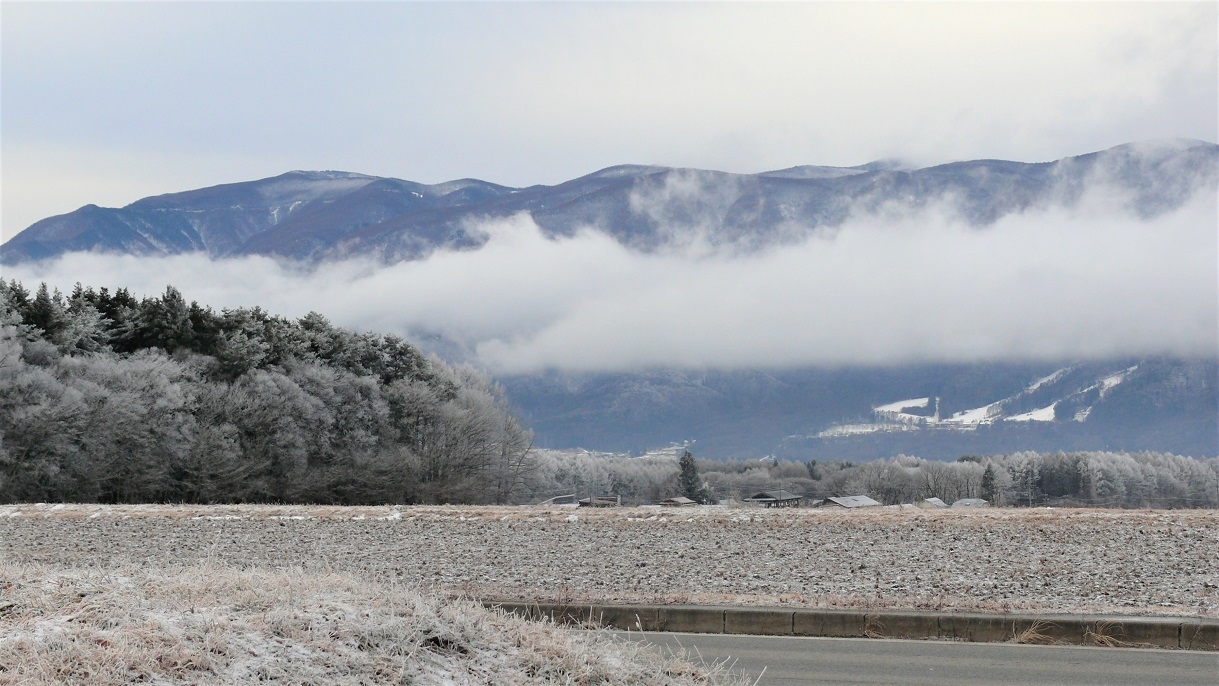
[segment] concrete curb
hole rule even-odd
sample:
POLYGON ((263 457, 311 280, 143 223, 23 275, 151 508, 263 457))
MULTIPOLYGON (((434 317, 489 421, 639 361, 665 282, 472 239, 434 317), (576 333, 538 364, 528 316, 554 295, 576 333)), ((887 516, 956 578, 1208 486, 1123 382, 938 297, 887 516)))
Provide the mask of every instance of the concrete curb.
POLYGON ((547 617, 559 623, 630 630, 786 636, 940 639, 974 642, 1004 642, 1123 647, 1151 647, 1211 651, 1219 650, 1219 619, 1082 615, 1056 615, 908 612, 887 611, 867 612, 800 609, 658 605, 619 605, 536 603, 483 601, 487 605, 530 619, 547 617))

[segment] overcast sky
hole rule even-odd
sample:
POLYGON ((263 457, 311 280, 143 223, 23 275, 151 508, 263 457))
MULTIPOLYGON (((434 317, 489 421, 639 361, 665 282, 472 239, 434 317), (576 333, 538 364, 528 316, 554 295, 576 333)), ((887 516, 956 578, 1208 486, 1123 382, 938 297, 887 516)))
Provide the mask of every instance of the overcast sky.
POLYGON ((117 207, 149 195, 269 176, 293 169, 340 169, 431 182, 471 176, 509 185, 552 184, 616 163, 647 163, 748 172, 805 164, 851 165, 892 156, 923 163, 990 157, 1039 162, 1141 139, 1184 137, 1217 140, 1217 3, 671 4, 375 3, 4 3, 0 4, 2 55, 0 131, 4 239, 41 218, 92 203, 117 207))

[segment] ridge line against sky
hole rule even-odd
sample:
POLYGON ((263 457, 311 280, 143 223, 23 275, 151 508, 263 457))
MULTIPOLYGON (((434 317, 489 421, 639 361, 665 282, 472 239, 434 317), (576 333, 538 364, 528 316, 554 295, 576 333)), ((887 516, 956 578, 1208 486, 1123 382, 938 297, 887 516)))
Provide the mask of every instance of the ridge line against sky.
POLYGON ((624 162, 751 172, 805 165, 850 166, 895 156, 922 165, 965 159, 1051 160, 1140 140, 1180 137, 1219 141, 1219 14, 1216 3, 803 3, 799 4, 181 3, 16 3, 0 5, 0 178, 3 196, 0 239, 7 239, 37 220, 92 204, 120 207, 142 197, 279 174, 288 169, 343 169, 428 183, 471 177, 511 186, 551 184, 624 162))
MULTIPOLYGON (((805 167, 815 167, 829 169, 858 169, 872 165, 884 165, 888 168, 906 171, 914 171, 969 162, 1014 162, 1020 164, 1048 164, 1085 155, 1106 152, 1102 150, 1091 150, 1051 160, 997 160, 993 158, 978 160, 956 159, 918 165, 908 164, 902 160, 894 158, 874 160, 857 165, 838 166, 810 163, 778 169, 768 169, 755 172, 744 172, 687 167, 672 167, 654 164, 620 163, 581 173, 570 179, 566 179, 554 184, 529 183, 519 186, 498 185, 516 189, 524 189, 539 186, 552 187, 621 167, 642 167, 683 172, 701 172, 722 173, 738 176, 762 176, 805 167)), ((372 175, 349 169, 293 169, 258 178, 229 180, 197 188, 186 188, 134 199, 130 202, 107 209, 119 209, 141 201, 163 196, 170 196, 221 187, 268 181, 292 174, 337 174, 353 178, 390 179, 412 183, 420 183, 413 179, 372 175)), ((1175 138, 1129 141, 1116 147, 1132 146, 1136 147, 1201 144, 1216 145, 1215 141, 1196 139, 1175 138)), ((442 186, 469 180, 496 183, 489 180, 466 176, 423 185, 442 186)))

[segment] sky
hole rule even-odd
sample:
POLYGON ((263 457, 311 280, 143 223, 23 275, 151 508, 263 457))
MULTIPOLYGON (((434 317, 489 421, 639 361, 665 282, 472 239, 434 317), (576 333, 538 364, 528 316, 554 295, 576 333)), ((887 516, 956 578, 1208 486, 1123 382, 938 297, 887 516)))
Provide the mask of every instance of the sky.
MULTIPOLYGON (((119 207, 145 196, 276 175, 292 169, 339 169, 432 183, 469 176, 512 186, 558 183, 614 164, 633 163, 751 172, 808 164, 852 165, 889 157, 920 165, 983 157, 1042 162, 1135 141, 1171 138, 1219 139, 1219 3, 574 3, 26 3, 5 1, 0 7, 0 160, 3 236, 87 203, 119 207)), ((814 235, 792 246, 745 255, 682 251, 647 256, 623 248, 593 231, 560 241, 545 240, 526 216, 487 226, 486 248, 384 267, 354 260, 307 273, 263 258, 214 261, 198 256, 149 259, 88 255, 6 270, 8 277, 69 288, 76 281, 155 294, 172 282, 188 297, 218 307, 256 305, 291 317, 318 310, 340 325, 388 332, 441 334, 495 373, 625 370, 674 365, 718 368, 1025 359, 1074 359, 1162 353, 1214 357, 1219 349, 1219 274, 1215 198, 1207 192, 1152 222, 1130 217, 1100 184, 1080 206, 1015 214, 978 233, 935 205, 904 217, 855 216, 831 237, 814 235)))
POLYGON ((93 204, 118 207, 150 195, 277 175, 291 169, 339 169, 432 183, 469 176, 507 185, 553 184, 615 164, 634 163, 751 172, 808 164, 853 165, 887 157, 922 163, 984 158, 1046 161, 1138 140, 1179 137, 1216 141, 1219 101, 1217 4, 990 2, 918 3, 337 3, 303 2, 29 3, 7 0, 0 7, 0 237, 7 238, 42 218, 93 204))

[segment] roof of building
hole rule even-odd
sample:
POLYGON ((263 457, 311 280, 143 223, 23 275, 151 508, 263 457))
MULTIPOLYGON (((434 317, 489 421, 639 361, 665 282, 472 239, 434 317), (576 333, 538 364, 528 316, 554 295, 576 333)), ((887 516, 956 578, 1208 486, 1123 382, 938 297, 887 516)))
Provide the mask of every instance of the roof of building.
POLYGON ((881 504, 865 495, 854 496, 830 497, 827 500, 843 507, 849 508, 853 508, 874 506, 878 506, 881 504))
POLYGON ((786 500, 795 500, 802 499, 803 496, 791 493, 785 490, 778 490, 760 492, 749 498, 743 499, 747 501, 763 501, 786 500))
POLYGON ((964 498, 956 501, 950 506, 954 508, 971 507, 989 507, 989 502, 983 499, 977 498, 964 498))
POLYGON ((698 505, 697 501, 691 499, 683 496, 678 496, 669 498, 661 502, 662 505, 666 504, 677 505, 698 505))
POLYGON ((621 496, 609 495, 611 496, 592 496, 579 500, 577 504, 584 506, 592 506, 596 507, 611 506, 617 506, 621 504, 621 496))
POLYGON ((946 503, 937 497, 931 497, 923 500, 915 504, 919 507, 926 508, 947 508, 948 506, 946 503))

